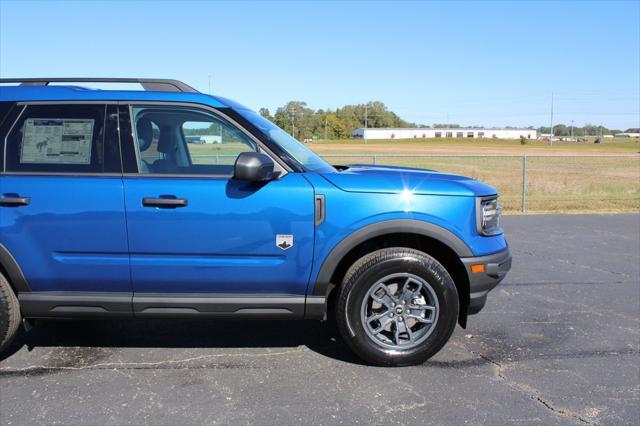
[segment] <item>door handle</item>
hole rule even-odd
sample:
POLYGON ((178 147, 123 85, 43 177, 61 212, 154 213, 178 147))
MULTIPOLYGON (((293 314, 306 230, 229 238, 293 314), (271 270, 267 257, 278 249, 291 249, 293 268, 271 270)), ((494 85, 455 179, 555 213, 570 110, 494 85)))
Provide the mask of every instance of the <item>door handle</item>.
POLYGON ((0 198, 0 206, 11 207, 13 207, 26 206, 30 204, 30 198, 28 197, 8 197, 6 198, 0 198))
POLYGON ((181 198, 172 198, 150 197, 144 197, 142 201, 143 206, 146 207, 172 208, 186 207, 188 204, 188 200, 181 198))

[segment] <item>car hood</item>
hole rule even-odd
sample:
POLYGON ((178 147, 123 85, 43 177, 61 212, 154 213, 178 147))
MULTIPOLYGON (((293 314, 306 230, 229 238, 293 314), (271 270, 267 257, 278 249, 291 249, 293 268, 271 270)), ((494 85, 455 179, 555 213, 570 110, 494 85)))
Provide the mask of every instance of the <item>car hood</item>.
POLYGON ((405 190, 415 194, 466 196, 482 196, 498 194, 496 190, 492 187, 467 177, 430 170, 401 167, 365 165, 355 164, 340 172, 322 174, 324 177, 337 187, 345 191, 354 192, 379 193, 401 193, 405 190))

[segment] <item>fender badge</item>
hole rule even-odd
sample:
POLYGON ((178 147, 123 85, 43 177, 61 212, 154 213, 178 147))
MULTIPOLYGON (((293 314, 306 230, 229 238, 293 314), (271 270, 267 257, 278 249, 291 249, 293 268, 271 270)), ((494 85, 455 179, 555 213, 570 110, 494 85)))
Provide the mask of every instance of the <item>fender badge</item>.
POLYGON ((286 250, 292 247, 294 243, 293 239, 293 235, 289 234, 277 234, 276 237, 276 246, 283 250, 286 250))

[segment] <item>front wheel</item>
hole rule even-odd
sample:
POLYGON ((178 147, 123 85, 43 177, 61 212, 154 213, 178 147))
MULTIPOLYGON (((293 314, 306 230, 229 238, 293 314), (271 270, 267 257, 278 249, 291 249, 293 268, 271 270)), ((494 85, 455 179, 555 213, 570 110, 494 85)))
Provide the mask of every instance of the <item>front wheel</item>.
POLYGON ((340 333, 356 354, 371 364, 389 366, 403 366, 423 363, 441 349, 450 337, 455 327, 458 316, 459 306, 457 291, 454 282, 444 267, 432 257, 417 250, 401 247, 378 250, 363 257, 352 265, 345 275, 336 306, 336 318, 340 333))

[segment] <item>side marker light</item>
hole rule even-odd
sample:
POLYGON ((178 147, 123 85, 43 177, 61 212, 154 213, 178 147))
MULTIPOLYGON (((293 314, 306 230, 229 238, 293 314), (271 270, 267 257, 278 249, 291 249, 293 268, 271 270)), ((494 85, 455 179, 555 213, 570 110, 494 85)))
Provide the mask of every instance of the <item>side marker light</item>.
POLYGON ((471 272, 474 273, 480 273, 485 272, 485 265, 483 264, 472 264, 471 267, 471 272))

